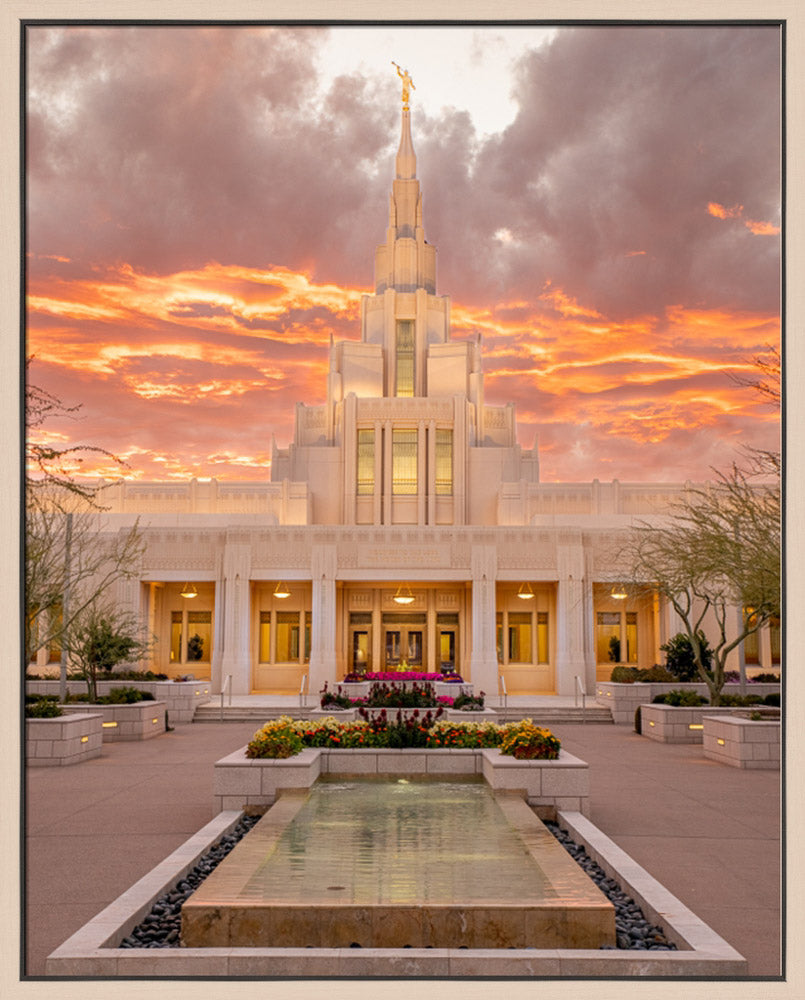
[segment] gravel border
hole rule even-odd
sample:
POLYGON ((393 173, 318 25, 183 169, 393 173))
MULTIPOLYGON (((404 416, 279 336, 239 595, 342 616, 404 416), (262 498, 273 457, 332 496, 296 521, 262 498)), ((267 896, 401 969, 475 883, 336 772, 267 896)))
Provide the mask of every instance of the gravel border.
MULTIPOLYGON (((150 912, 118 945, 119 949, 142 948, 162 949, 180 947, 181 906, 262 816, 243 815, 230 834, 223 837, 203 856, 189 873, 155 901, 150 912)), ((545 826, 614 905, 617 945, 604 945, 601 950, 641 950, 662 951, 677 950, 675 944, 668 941, 661 928, 648 922, 639 906, 588 855, 584 848, 573 841, 569 834, 556 823, 548 821, 545 826)))

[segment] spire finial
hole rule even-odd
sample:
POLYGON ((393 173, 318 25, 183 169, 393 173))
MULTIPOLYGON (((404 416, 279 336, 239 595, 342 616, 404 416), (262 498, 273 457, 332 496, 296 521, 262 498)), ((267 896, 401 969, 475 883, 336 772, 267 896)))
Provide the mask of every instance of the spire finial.
POLYGON ((407 69, 403 70, 396 62, 391 61, 396 68, 398 76, 402 79, 402 104, 404 109, 409 110, 410 89, 416 89, 411 77, 407 69))

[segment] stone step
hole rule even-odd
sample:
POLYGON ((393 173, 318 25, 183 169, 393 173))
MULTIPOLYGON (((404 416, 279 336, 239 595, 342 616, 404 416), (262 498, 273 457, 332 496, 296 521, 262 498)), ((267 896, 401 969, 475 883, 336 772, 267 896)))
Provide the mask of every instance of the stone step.
MULTIPOLYGON (((580 708, 557 706, 510 706, 505 714, 501 709, 493 721, 513 721, 530 717, 535 723, 555 724, 560 723, 568 724, 575 723, 613 724, 612 714, 608 707, 596 706, 588 706, 584 711, 580 708)), ((220 721, 237 722, 253 721, 258 724, 287 715, 300 719, 314 718, 314 706, 309 706, 304 709, 298 706, 224 706, 223 716, 219 705, 208 704, 197 707, 193 722, 216 722, 220 721)), ((467 721, 473 721, 472 713, 467 713, 467 721)))

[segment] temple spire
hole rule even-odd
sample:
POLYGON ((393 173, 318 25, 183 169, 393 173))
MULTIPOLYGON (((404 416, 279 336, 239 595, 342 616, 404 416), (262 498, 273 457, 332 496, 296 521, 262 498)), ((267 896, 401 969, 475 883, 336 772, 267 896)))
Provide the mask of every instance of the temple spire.
POLYGON ((416 175, 416 160, 411 135, 409 102, 410 98, 410 89, 416 89, 407 70, 402 70, 400 66, 392 61, 402 82, 402 110, 401 137, 396 159, 396 178, 401 179, 413 179, 416 175))

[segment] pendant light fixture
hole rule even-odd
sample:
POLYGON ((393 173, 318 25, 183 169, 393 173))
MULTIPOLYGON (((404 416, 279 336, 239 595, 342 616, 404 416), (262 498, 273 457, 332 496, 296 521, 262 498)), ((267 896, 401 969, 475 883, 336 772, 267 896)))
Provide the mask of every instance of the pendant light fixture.
POLYGON ((198 596, 198 592, 194 584, 186 582, 180 592, 180 597, 187 599, 191 599, 198 596))
POLYGON ((280 581, 277 585, 273 593, 273 596, 282 599, 288 598, 290 596, 290 592, 287 586, 284 582, 280 581))
POLYGON ((535 596, 530 583, 521 583, 520 587, 517 594, 517 597, 524 600, 530 600, 535 596))
POLYGON ((614 599, 619 600, 623 600, 627 598, 627 594, 625 588, 622 584, 616 584, 612 589, 610 596, 614 599))
POLYGON ((415 599, 410 587, 399 585, 393 599, 397 604, 406 605, 413 603, 415 599))

